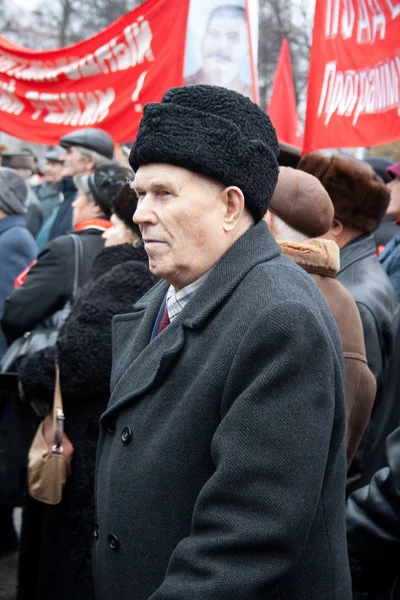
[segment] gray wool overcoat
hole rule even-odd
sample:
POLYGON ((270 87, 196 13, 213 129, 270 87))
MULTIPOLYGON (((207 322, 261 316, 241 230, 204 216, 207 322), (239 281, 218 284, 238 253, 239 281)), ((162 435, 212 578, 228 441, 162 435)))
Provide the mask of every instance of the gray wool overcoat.
POLYGON ((351 600, 345 531, 345 411, 343 381, 343 352, 335 321, 318 289, 307 273, 282 255, 263 221, 244 234, 219 262, 200 289, 168 327, 151 342, 152 329, 169 285, 161 281, 127 314, 113 319, 113 368, 110 403, 101 420, 96 479, 97 509, 94 548, 94 575, 97 600, 351 600))

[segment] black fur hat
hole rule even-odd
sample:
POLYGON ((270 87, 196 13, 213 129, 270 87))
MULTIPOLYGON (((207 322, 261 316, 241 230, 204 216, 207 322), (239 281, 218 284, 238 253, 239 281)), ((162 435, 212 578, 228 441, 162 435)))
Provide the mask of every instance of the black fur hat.
POLYGON ((145 107, 137 138, 131 149, 129 161, 135 172, 142 164, 165 163, 180 166, 209 177, 227 186, 238 186, 244 194, 246 206, 257 222, 263 217, 267 210, 278 179, 278 161, 279 146, 275 130, 268 116, 251 100, 238 93, 221 87, 200 85, 170 89, 159 103, 150 103, 145 107))
POLYGON ((121 221, 140 239, 142 238, 138 225, 133 222, 133 216, 137 206, 137 196, 135 191, 131 187, 129 183, 128 183, 119 191, 114 200, 112 206, 112 210, 121 221))

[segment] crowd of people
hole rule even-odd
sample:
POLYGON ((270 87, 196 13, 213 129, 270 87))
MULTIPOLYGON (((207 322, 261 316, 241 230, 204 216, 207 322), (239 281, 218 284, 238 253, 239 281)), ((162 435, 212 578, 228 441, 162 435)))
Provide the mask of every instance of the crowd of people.
MULTIPOLYGON (((38 166, 30 152, 2 153, 0 171, 0 371, 17 382, 11 404, 16 419, 22 406, 34 427, 52 412, 57 363, 60 370, 66 432, 74 447, 71 469, 59 504, 49 505, 31 497, 26 485, 26 462, 6 466, 19 471, 14 500, 0 477, 0 552, 19 550, 17 599, 136 600, 400 600, 400 164, 381 158, 356 159, 343 154, 307 153, 294 168, 278 164, 279 143, 269 117, 245 95, 209 84, 170 89, 159 103, 147 104, 127 167, 115 159, 113 139, 99 128, 80 129, 61 138, 59 147, 48 149, 42 181, 33 180, 38 166), (13 524, 13 506, 23 503, 22 529, 18 537, 13 524)), ((0 387, 1 408, 11 400, 0 387)), ((28 449, 32 439, 19 440, 28 449)), ((4 454, 13 463, 12 450, 4 454)))

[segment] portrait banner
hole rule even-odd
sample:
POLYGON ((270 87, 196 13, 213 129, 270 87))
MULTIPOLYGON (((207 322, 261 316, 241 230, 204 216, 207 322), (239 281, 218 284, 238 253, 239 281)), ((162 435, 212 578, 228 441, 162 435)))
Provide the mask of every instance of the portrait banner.
POLYGON ((184 85, 206 84, 222 86, 239 92, 258 102, 257 61, 258 33, 258 0, 190 0, 184 71, 184 85))
POLYGON ((400 138, 400 0, 318 0, 316 6, 311 54, 303 152, 322 148, 370 146, 389 142, 400 138))
POLYGON ((189 0, 149 0, 140 7, 122 17, 98 34, 73 46, 47 51, 35 51, 17 46, 0 36, 0 130, 27 141, 57 146, 60 137, 75 129, 93 126, 106 130, 116 142, 134 141, 142 114, 143 106, 149 102, 159 101, 168 88, 183 85, 183 70, 189 0))

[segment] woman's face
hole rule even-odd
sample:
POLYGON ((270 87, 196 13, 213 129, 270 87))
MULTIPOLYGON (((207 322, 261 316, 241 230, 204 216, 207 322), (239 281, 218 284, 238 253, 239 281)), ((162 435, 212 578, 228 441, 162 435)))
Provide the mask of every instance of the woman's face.
POLYGON ((132 244, 134 239, 133 233, 125 224, 122 220, 118 218, 116 214, 112 214, 111 219, 110 218, 112 226, 103 233, 102 237, 105 242, 105 247, 107 247, 124 244, 132 244))

